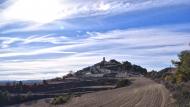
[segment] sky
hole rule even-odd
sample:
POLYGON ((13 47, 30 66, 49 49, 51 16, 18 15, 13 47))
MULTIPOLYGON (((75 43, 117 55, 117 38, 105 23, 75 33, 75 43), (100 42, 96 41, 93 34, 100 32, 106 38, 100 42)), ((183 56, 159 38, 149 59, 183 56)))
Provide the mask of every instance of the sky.
POLYGON ((190 49, 190 0, 0 0, 0 80, 26 80, 45 79, 57 77, 67 74, 71 70, 76 71, 101 61, 104 56, 106 60, 115 59, 122 62, 127 60, 134 64, 141 65, 149 70, 160 70, 166 67, 172 67, 171 60, 177 60, 177 55, 183 50, 190 49))

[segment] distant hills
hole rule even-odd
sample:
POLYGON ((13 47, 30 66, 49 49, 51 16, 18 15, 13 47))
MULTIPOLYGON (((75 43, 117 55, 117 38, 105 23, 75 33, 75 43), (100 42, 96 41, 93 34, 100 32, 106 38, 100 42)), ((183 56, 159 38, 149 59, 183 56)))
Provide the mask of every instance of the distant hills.
POLYGON ((167 76, 171 76, 176 74, 176 68, 170 67, 166 67, 168 68, 165 68, 159 71, 154 71, 148 72, 146 76, 158 81, 165 80, 165 79, 167 76))
MULTIPOLYGON (((42 83, 42 80, 22 80, 23 85, 24 84, 31 85, 35 83, 39 84, 42 83)), ((4 81, 0 81, 0 85, 8 85, 6 84, 13 85, 15 83, 19 83, 19 81, 9 80, 2 80, 4 81)))

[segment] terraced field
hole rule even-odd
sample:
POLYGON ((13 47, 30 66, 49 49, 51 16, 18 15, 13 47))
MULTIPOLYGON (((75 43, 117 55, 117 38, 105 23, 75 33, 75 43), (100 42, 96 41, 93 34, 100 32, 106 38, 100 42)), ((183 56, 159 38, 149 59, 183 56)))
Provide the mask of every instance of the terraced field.
MULTIPOLYGON (((58 107, 174 107, 175 105, 173 104, 174 100, 172 99, 170 94, 166 88, 162 85, 154 82, 153 81, 142 77, 137 77, 139 78, 132 78, 133 80, 131 85, 130 86, 121 88, 98 92, 85 94, 79 97, 75 97, 70 100, 69 102, 64 105, 55 106, 58 107)), ((25 103, 26 104, 17 105, 17 107, 49 107, 53 106, 48 104, 48 99, 42 99, 44 100, 39 100, 35 102, 30 102, 30 105, 25 103)))

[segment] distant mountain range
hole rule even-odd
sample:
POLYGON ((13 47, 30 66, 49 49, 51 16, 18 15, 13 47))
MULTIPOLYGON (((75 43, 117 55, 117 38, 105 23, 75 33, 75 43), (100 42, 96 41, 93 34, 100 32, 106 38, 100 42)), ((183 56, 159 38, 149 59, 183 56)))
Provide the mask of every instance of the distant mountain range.
MULTIPOLYGON (((42 80, 22 80, 22 83, 25 84, 31 84, 38 83, 42 83, 42 80)), ((2 80, 4 81, 0 81, 0 85, 4 85, 8 84, 12 85, 14 82, 17 83, 20 81, 8 80, 2 80)))

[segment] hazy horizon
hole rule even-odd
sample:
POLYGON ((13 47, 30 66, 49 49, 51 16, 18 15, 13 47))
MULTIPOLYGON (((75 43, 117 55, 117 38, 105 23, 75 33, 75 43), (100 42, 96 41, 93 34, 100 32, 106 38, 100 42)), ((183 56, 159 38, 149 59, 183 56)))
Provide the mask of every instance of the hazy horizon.
POLYGON ((159 70, 172 65, 171 62, 172 59, 177 59, 177 54, 181 51, 190 48, 190 0, 126 0, 62 0, 0 0, 0 80, 29 80, 44 79, 62 76, 71 70, 75 71, 94 64, 101 61, 104 56, 107 60, 114 59, 122 62, 127 60, 134 64, 140 65, 150 70, 159 70))

